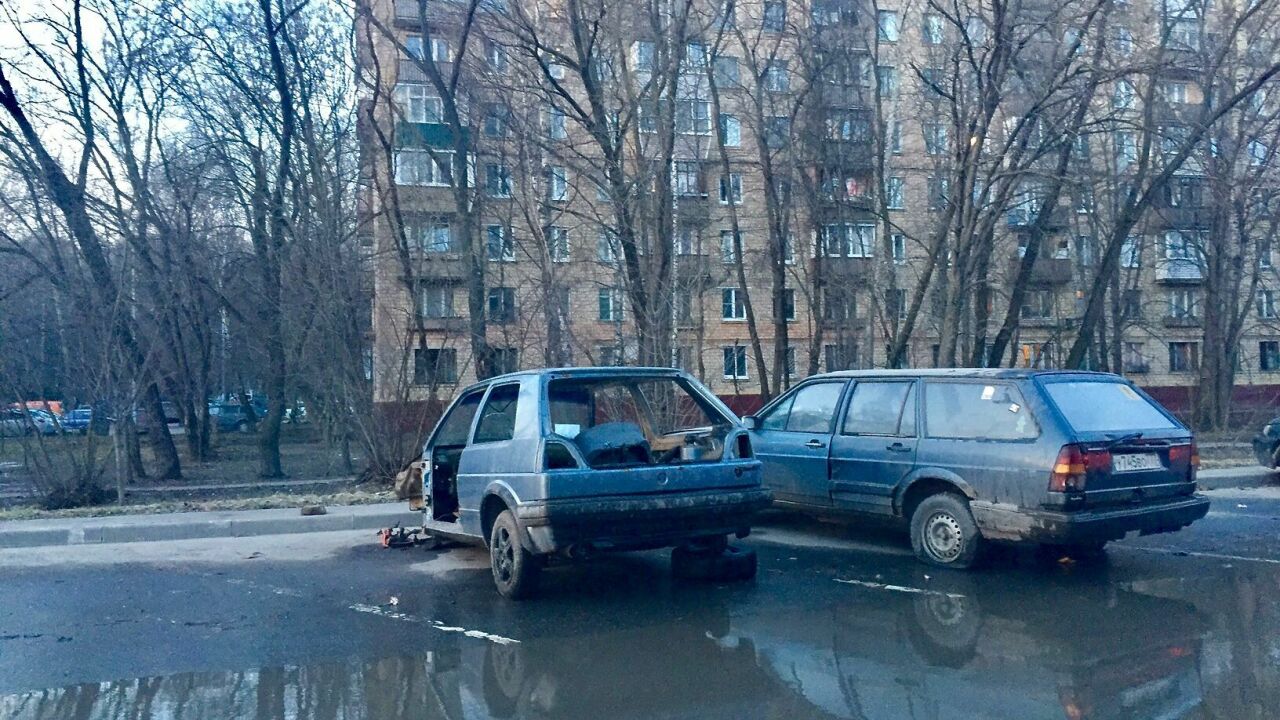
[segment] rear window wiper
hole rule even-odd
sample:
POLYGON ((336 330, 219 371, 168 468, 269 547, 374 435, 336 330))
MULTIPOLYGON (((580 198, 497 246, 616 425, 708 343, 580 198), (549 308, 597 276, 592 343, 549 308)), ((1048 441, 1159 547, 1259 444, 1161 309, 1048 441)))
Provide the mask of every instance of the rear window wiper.
POLYGON ((1109 448, 1134 440, 1142 438, 1144 434, 1141 432, 1133 432, 1113 438, 1104 441, 1103 446, 1109 448))

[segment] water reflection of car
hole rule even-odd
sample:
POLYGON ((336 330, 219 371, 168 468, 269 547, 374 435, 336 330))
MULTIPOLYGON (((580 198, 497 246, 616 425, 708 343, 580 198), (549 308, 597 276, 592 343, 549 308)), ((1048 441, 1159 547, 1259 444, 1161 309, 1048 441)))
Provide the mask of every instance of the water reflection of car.
POLYGON ((1210 501, 1195 494, 1198 455, 1191 431, 1139 389, 1119 376, 1102 373, 961 369, 841 372, 811 377, 748 419, 753 445, 765 468, 765 481, 779 501, 816 511, 892 519, 908 526, 916 556, 928 564, 965 568, 979 560, 985 541, 1024 542, 1056 546, 1076 556, 1098 554, 1107 542, 1137 531, 1145 534, 1175 531, 1206 515, 1210 501))

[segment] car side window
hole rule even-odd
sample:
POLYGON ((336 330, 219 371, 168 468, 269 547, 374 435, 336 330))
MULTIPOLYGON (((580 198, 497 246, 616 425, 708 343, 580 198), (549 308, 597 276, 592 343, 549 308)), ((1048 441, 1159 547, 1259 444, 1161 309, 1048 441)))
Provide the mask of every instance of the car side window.
POLYGON ((914 400, 911 382, 871 382, 857 382, 853 390, 843 422, 842 433, 852 435, 881 435, 885 436, 914 435, 914 400), (910 417, 904 412, 909 401, 912 405, 910 417))
POLYGON ((508 384, 494 387, 490 392, 481 411, 473 442, 480 443, 504 441, 512 439, 514 435, 520 384, 508 384))
POLYGON ((436 447, 461 446, 466 445, 469 432, 477 409, 483 396, 483 390, 476 390, 466 395, 453 406, 442 422, 434 444, 436 447))
POLYGON ((795 398, 795 392, 789 396, 785 398, 772 408, 760 419, 760 430, 785 430, 789 413, 795 398))
POLYGON ((1035 439, 1040 432, 1018 388, 1006 383, 927 382, 925 386, 925 409, 926 431, 931 438, 1001 440, 1035 439))
POLYGON ((820 382, 804 386, 795 393, 787 415, 785 430, 793 432, 831 434, 835 411, 846 383, 840 382, 820 382))

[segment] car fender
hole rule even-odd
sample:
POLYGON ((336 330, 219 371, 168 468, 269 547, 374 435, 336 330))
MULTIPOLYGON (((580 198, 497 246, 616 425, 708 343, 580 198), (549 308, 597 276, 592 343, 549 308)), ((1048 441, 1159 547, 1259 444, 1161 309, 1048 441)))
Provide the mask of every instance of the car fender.
MULTIPOLYGON (((459 523, 467 533, 480 537, 487 543, 488 539, 485 534, 481 512, 485 502, 490 496, 495 496, 502 500, 514 514, 520 502, 512 487, 504 479, 494 479, 489 482, 480 496, 480 501, 475 508, 460 508, 460 514, 459 523)), ((522 538, 527 545, 527 538, 522 538)))
POLYGON ((952 470, 939 467, 926 467, 913 468, 898 484, 893 494, 893 510, 895 515, 901 515, 904 499, 911 486, 920 481, 940 481, 953 486, 966 497, 971 500, 977 499, 978 495, 972 486, 952 470))

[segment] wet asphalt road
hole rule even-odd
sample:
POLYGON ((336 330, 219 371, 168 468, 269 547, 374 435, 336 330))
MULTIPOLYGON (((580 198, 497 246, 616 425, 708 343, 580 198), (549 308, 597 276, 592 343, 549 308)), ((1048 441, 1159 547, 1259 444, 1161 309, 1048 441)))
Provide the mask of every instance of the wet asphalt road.
POLYGON ((1276 718, 1280 694, 1280 491, 1214 492, 1211 516, 1182 534, 1125 540, 1098 566, 1038 560, 1032 553, 1000 553, 984 571, 968 574, 939 573, 914 562, 901 536, 774 514, 747 543, 760 552, 761 572, 755 584, 691 586, 671 581, 665 552, 620 556, 549 570, 541 597, 521 605, 502 601, 493 592, 484 554, 476 549, 383 551, 366 532, 0 552, 0 718, 478 718, 505 717, 642 718, 1276 718))

